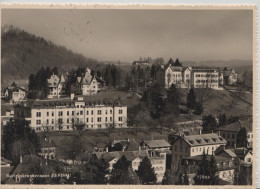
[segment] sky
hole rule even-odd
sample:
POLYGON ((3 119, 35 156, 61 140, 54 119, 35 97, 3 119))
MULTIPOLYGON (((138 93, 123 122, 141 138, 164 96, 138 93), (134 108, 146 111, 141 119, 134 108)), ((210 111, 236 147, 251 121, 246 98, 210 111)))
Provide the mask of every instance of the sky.
POLYGON ((140 57, 147 57, 149 56, 153 58, 162 57, 166 60, 172 57, 174 59, 197 61, 241 59, 246 60, 252 60, 253 52, 253 14, 252 10, 123 10, 93 9, 89 10, 61 9, 2 9, 2 25, 13 25, 26 31, 45 38, 58 45, 64 46, 74 52, 80 53, 87 57, 94 58, 101 61, 113 61, 132 62, 140 57))

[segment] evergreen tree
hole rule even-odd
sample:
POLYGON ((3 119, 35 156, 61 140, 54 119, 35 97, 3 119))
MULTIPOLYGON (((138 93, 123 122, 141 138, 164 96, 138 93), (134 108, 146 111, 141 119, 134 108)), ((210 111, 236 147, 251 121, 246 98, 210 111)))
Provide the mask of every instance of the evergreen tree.
POLYGON ((57 75, 58 75, 58 68, 55 66, 52 70, 52 74, 57 75))
POLYGON ((131 162, 126 159, 125 155, 124 155, 114 164, 113 169, 111 173, 110 182, 112 184, 136 184, 137 182, 138 181, 134 180, 131 170, 131 162))
POLYGON ((31 91, 35 89, 35 79, 33 74, 32 73, 29 77, 29 82, 28 87, 29 91, 31 91))
POLYGON ((166 170, 166 171, 163 178, 162 183, 162 185, 174 185, 173 175, 172 174, 171 170, 166 170))
POLYGON ((207 115, 209 116, 203 116, 202 120, 203 122, 202 126, 203 128, 203 133, 211 133, 213 130, 214 132, 217 126, 216 119, 211 115, 207 115))
POLYGON ((94 178, 94 184, 106 184, 107 182, 106 176, 109 172, 108 167, 109 169, 109 164, 102 156, 102 158, 96 161, 95 163, 96 169, 95 174, 93 180, 94 178))
POLYGON ((203 113, 204 109, 202 103, 198 103, 197 101, 195 108, 194 114, 197 115, 201 115, 203 113))
POLYGON ((196 174, 194 178, 195 184, 196 185, 217 185, 218 183, 218 179, 216 161, 214 156, 211 156, 210 158, 210 162, 208 159, 208 155, 205 154, 205 151, 201 157, 203 157, 202 158, 199 165, 199 169, 198 169, 196 174))
POLYGON ((187 98, 187 103, 186 101, 187 106, 190 110, 194 110, 196 106, 196 99, 195 92, 193 88, 191 88, 188 93, 187 98))
POLYGON ((154 169, 152 166, 150 159, 149 159, 146 155, 140 164, 137 171, 137 175, 138 175, 143 185, 144 184, 156 183, 156 179, 157 179, 155 174, 154 169))
POLYGON ((218 120, 218 126, 220 127, 225 125, 229 123, 228 122, 225 112, 224 114, 219 114, 218 118, 219 122, 218 120))
POLYGON ((243 129, 242 127, 238 133, 237 138, 237 147, 243 147, 247 148, 248 141, 247 140, 247 132, 246 128, 243 127, 243 129))
POLYGON ((180 94, 178 90, 177 89, 173 83, 169 89, 168 91, 167 89, 167 97, 165 101, 165 106, 164 110, 165 114, 169 114, 170 113, 176 115, 180 114, 179 113, 180 96, 180 94))

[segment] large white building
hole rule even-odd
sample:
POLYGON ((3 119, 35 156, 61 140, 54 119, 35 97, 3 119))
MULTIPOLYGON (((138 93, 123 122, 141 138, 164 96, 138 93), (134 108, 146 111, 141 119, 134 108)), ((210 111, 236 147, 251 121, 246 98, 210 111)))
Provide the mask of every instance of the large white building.
POLYGON ((45 130, 54 131, 60 130, 64 131, 69 130, 73 130, 75 125, 84 125, 84 129, 100 129, 107 128, 112 126, 116 128, 122 128, 127 126, 127 106, 123 105, 120 100, 111 101, 93 102, 84 101, 83 98, 79 100, 42 101, 27 101, 15 106, 14 111, 14 118, 23 118, 29 121, 31 127, 36 131, 40 132, 45 130))
POLYGON ((218 89, 219 85, 219 73, 217 69, 207 68, 187 67, 183 67, 179 60, 174 61, 170 59, 169 63, 166 65, 161 67, 156 73, 156 81, 166 88, 166 89, 170 88, 173 83, 177 88, 191 88, 189 87, 198 88, 207 88, 218 89))

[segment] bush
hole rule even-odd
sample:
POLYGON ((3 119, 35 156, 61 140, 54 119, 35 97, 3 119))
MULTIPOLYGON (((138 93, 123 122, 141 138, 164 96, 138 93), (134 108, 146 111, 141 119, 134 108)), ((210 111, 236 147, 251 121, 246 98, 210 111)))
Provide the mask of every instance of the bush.
POLYGON ((201 115, 203 113, 204 109, 202 104, 200 103, 196 103, 194 114, 197 115, 201 115))

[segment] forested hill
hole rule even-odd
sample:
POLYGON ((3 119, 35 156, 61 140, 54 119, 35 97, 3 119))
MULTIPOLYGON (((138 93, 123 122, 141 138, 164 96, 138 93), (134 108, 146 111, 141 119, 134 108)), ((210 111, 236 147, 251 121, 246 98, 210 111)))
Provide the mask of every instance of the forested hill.
POLYGON ((13 27, 9 27, 8 29, 2 27, 2 31, 1 40, 2 38, 1 46, 2 50, 1 51, 2 55, 1 62, 1 75, 2 79, 1 82, 2 86, 10 85, 12 81, 19 80, 27 80, 31 73, 35 73, 42 67, 52 67, 56 66, 59 70, 60 73, 79 66, 85 66, 93 69, 97 66, 98 62, 96 60, 84 57, 83 55, 73 53, 72 51, 68 50, 64 47, 58 46, 49 41, 13 27))

